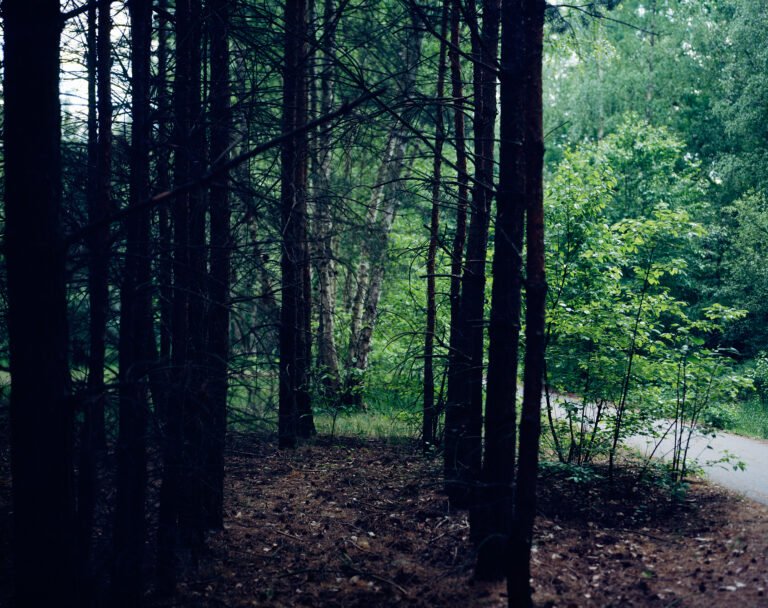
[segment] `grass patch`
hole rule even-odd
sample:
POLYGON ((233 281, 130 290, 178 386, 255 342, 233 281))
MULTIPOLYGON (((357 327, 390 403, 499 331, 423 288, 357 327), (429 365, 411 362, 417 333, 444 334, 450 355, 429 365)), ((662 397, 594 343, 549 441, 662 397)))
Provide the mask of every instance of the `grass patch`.
POLYGON ((734 407, 733 418, 729 425, 729 430, 739 434, 764 439, 768 439, 768 404, 764 403, 759 399, 750 399, 752 400, 740 402, 734 407))
MULTIPOLYGON (((347 409, 340 410, 334 420, 333 411, 325 408, 315 408, 313 418, 319 437, 345 437, 384 440, 394 444, 406 440, 410 441, 418 437, 420 432, 421 418, 413 413, 392 408, 369 407, 359 411, 347 409)), ((248 432, 276 434, 278 422, 276 404, 248 403, 243 400, 237 401, 233 399, 229 403, 228 429, 237 432, 248 432)))
POLYGON ((417 434, 410 416, 402 415, 403 413, 395 411, 387 412, 369 410, 352 413, 342 413, 337 416, 334 424, 333 416, 328 413, 315 413, 315 424, 319 434, 329 436, 342 436, 383 439, 413 439, 417 434))

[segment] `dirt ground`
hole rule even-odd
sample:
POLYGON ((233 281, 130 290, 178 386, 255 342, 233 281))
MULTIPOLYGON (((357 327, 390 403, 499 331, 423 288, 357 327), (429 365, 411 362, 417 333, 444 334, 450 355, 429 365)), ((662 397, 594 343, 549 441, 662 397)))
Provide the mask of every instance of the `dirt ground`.
MULTIPOLYGON (((210 552, 197 573, 185 579, 175 606, 307 606, 338 607, 409 606, 430 607, 506 606, 505 585, 472 582, 473 555, 465 513, 451 513, 440 487, 440 461, 423 458, 414 444, 393 445, 382 442, 346 439, 281 453, 264 441, 241 436, 233 444, 228 462, 227 519, 225 530, 210 537, 210 552)), ((533 581, 536 605, 569 607, 690 606, 768 606, 768 509, 701 483, 694 483, 685 496, 676 500, 655 484, 637 484, 637 471, 629 467, 609 492, 605 481, 575 482, 562 472, 547 470, 542 476, 533 562, 533 581)))
MULTIPOLYGON (((440 482, 440 459, 423 458, 416 444, 351 439, 321 440, 293 451, 278 451, 272 443, 256 436, 234 436, 227 459, 226 529, 209 535, 207 552, 196 569, 186 571, 174 602, 156 600, 148 589, 147 602, 150 607, 365 607, 392 606, 439 607, 506 606, 505 585, 472 582, 473 554, 466 513, 450 513, 440 482)), ((637 470, 630 466, 618 477, 611 491, 604 479, 574 481, 561 469, 546 467, 542 473, 533 562, 534 599, 539 607, 629 607, 633 606, 768 607, 768 509, 701 483, 693 483, 685 496, 674 499, 659 484, 637 483, 637 470)), ((12 576, 7 552, 10 527, 9 482, 3 474, 0 505, 0 605, 7 596, 12 576)))

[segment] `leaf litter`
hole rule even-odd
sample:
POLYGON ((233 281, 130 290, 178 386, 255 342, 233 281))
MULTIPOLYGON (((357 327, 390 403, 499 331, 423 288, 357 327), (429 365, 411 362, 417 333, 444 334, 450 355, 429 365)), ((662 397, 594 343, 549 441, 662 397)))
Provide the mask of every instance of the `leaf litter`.
MULTIPOLYGON (((197 571, 187 573, 175 605, 202 607, 293 606, 351 607, 398 606, 433 607, 507 606, 505 584, 472 581, 474 558, 466 512, 452 512, 441 489, 441 460, 422 457, 417 444, 352 439, 320 440, 292 451, 281 451, 259 437, 240 435, 232 443, 227 463, 226 529, 209 537, 209 553, 197 571)), ((768 606, 768 509, 703 483, 693 483, 683 499, 675 498, 657 483, 637 483, 637 469, 627 463, 610 486, 600 474, 589 484, 570 482, 565 474, 542 474, 532 562, 534 601, 541 607, 720 606, 768 606)))
MULTIPOLYGON (((321 439, 292 451, 276 450, 274 443, 256 434, 232 436, 228 447, 224 530, 209 533, 207 550, 196 567, 182 572, 177 596, 170 601, 157 599, 147 588, 147 604, 153 608, 172 606, 222 608, 314 606, 332 608, 403 606, 451 608, 507 606, 505 583, 476 582, 472 578, 474 558, 466 512, 451 512, 441 488, 441 461, 423 457, 417 444, 343 438, 321 439)), ((684 497, 676 497, 658 483, 637 483, 637 467, 629 463, 621 469, 611 486, 599 473, 588 482, 576 482, 565 472, 545 468, 541 475, 532 562, 534 600, 538 607, 753 607, 768 606, 768 508, 701 482, 693 482, 684 497)), ((4 452, 0 490, 0 606, 9 598, 12 576, 9 557, 11 507, 7 456, 4 452)), ((155 523, 151 521, 148 567, 151 571, 155 523)))

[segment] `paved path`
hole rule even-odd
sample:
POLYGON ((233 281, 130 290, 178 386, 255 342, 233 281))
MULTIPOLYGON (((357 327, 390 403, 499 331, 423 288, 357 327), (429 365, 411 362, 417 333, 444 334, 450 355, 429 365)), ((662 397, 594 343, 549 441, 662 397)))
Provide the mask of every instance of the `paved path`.
MULTIPOLYGON (((696 460, 703 468, 708 478, 717 484, 745 495, 761 503, 768 505, 768 442, 720 432, 715 436, 693 436, 689 450, 689 461, 696 460), (743 461, 746 466, 745 470, 734 470, 733 465, 728 463, 710 464, 728 455, 733 455, 736 460, 743 461)), ((625 444, 639 450, 646 456, 651 453, 658 440, 645 437, 636 436, 626 439, 625 444)), ((668 435, 656 451, 654 458, 671 458, 673 439, 668 435)))

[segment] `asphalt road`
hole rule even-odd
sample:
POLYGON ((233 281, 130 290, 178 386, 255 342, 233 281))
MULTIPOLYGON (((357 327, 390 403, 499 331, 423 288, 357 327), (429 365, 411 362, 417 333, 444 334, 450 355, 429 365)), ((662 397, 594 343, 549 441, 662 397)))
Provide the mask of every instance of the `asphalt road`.
MULTIPOLYGON (((768 505, 768 442, 734 435, 718 431, 716 436, 693 436, 688 453, 689 461, 695 460, 704 470, 707 476, 712 482, 742 494, 760 503, 768 505), (730 455, 732 462, 741 461, 746 465, 744 470, 734 470, 733 464, 726 462, 716 462, 730 455)), ((645 437, 636 436, 626 439, 625 445, 633 447, 647 456, 652 452, 658 440, 645 437)), ((654 458, 671 458, 673 438, 668 435, 662 442, 654 454, 654 458)))

